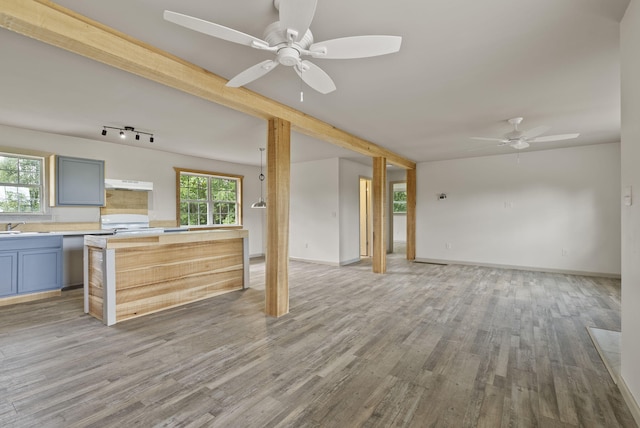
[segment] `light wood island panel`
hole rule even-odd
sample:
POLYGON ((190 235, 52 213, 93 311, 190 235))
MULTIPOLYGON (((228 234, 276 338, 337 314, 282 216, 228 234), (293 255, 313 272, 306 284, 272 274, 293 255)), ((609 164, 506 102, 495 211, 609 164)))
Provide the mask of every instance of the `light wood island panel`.
POLYGON ((248 263, 248 230, 217 230, 144 235, 86 236, 84 250, 84 311, 108 325, 229 292, 243 289, 249 282, 248 263))

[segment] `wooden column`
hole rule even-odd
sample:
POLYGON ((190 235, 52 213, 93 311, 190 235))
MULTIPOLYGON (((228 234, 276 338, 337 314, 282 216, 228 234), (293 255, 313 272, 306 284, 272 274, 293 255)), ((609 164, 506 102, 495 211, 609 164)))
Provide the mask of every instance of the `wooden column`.
POLYGON ((266 262, 266 296, 265 311, 267 315, 277 317, 287 314, 289 309, 288 265, 290 182, 290 140, 291 126, 290 122, 276 118, 271 118, 268 123, 267 168, 267 239, 266 262))
POLYGON ((386 273, 386 230, 385 226, 386 222, 386 214, 385 210, 387 181, 386 170, 386 158, 382 157, 373 157, 373 198, 372 196, 373 207, 373 273, 386 273))
POLYGON ((407 211, 406 216, 406 237, 407 241, 406 246, 406 256, 407 260, 415 260, 416 256, 416 168, 406 170, 406 188, 407 196, 406 207, 407 211))

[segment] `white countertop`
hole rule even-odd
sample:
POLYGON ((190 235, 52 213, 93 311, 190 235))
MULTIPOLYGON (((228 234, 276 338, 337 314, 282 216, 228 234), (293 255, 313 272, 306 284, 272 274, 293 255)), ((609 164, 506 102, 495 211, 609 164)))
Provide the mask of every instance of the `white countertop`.
POLYGON ((41 232, 30 232, 14 231, 8 232, 4 231, 0 231, 0 238, 13 237, 13 238, 20 237, 46 236, 49 235, 77 236, 94 235, 110 235, 114 232, 107 230, 74 230, 72 231, 63 231, 41 232))

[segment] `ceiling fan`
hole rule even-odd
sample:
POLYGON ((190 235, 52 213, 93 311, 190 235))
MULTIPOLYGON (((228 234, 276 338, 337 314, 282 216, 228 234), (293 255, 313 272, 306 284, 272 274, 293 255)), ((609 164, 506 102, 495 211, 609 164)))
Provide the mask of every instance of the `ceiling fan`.
POLYGON ((317 0, 274 0, 274 6, 279 12, 279 20, 266 27, 263 40, 230 28, 194 17, 166 10, 164 12, 164 19, 171 22, 196 31, 231 42, 274 53, 276 58, 261 62, 243 71, 228 82, 226 86, 235 87, 243 86, 263 76, 280 64, 293 67, 296 72, 305 83, 317 91, 324 94, 334 91, 336 87, 332 79, 319 67, 307 60, 302 60, 303 56, 328 59, 342 59, 363 58, 393 53, 399 51, 402 40, 401 36, 370 35, 339 38, 315 43, 309 27, 314 16, 317 0))
POLYGON ((523 121, 523 117, 517 117, 508 120, 514 129, 500 138, 470 137, 475 140, 492 141, 499 142, 498 146, 509 146, 515 149, 521 150, 529 147, 531 143, 550 142, 577 138, 579 133, 553 135, 545 136, 540 136, 550 128, 546 126, 542 126, 534 128, 528 131, 520 131, 517 126, 523 121))

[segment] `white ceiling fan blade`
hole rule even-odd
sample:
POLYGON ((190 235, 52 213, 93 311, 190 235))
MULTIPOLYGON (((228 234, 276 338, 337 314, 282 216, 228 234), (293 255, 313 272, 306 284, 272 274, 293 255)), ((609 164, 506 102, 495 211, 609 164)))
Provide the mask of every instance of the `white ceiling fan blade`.
POLYGON ((164 19, 168 21, 182 26, 189 29, 231 42, 254 47, 268 47, 268 43, 262 40, 252 36, 230 28, 194 17, 166 10, 164 12, 164 19))
POLYGON ((551 128, 548 126, 546 126, 542 125, 544 126, 539 126, 523 132, 523 134, 527 139, 531 139, 539 136, 543 134, 549 130, 551 128))
POLYGON ((230 80, 226 85, 230 87, 238 87, 243 86, 263 76, 275 68, 279 63, 273 60, 266 60, 245 70, 230 80))
POLYGON ((299 66, 295 66, 294 69, 304 82, 312 88, 321 93, 326 94, 333 91, 337 88, 329 75, 316 65, 306 60, 301 62, 299 66))
POLYGON ((330 59, 349 59, 370 57, 394 53, 399 51, 403 37, 398 36, 376 35, 366 35, 364 36, 357 36, 334 39, 312 44, 309 49, 312 53, 314 57, 330 59))
POLYGON ((467 152, 473 152, 477 151, 490 149, 498 146, 500 145, 484 145, 482 146, 474 147, 466 149, 467 152))
POLYGON ((316 10, 317 0, 279 0, 279 19, 281 29, 286 32, 290 31, 294 41, 299 41, 306 33, 312 21, 316 10))
POLYGON ((476 140, 487 141, 491 141, 505 143, 509 142, 510 141, 505 139, 499 138, 495 138, 477 137, 470 137, 471 139, 476 140))
POLYGON ((577 138, 580 134, 578 133, 574 133, 570 134, 563 134, 546 136, 533 138, 534 139, 529 139, 528 142, 538 143, 539 142, 547 142, 565 140, 577 138))

